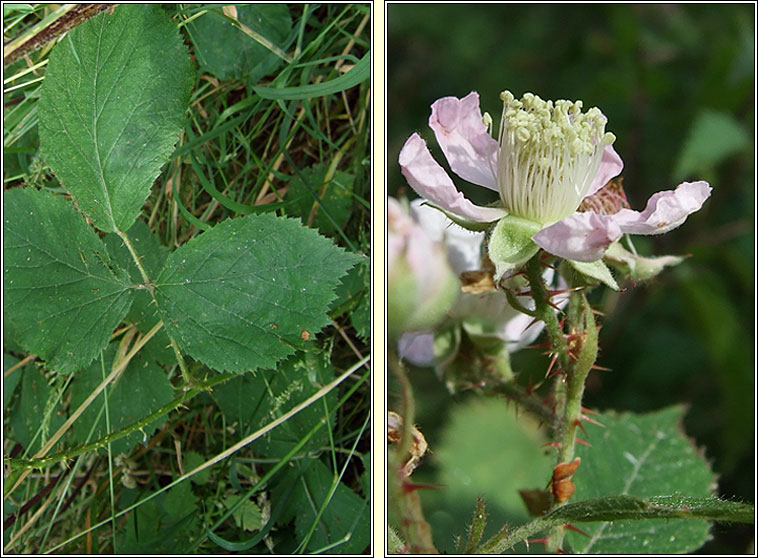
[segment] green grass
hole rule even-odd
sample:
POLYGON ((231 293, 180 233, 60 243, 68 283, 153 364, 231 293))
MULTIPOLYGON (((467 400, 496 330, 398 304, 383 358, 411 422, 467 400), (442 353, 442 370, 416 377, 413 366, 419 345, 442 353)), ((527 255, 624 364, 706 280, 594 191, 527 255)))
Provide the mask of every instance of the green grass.
MULTIPOLYGON (((157 358, 159 369, 175 389, 175 400, 107 438, 84 432, 85 446, 72 440, 73 425, 47 453, 48 461, 26 470, 18 460, 6 481, 4 551, 19 553, 121 553, 125 552, 220 553, 244 549, 248 553, 361 552, 369 545, 370 376, 368 372, 370 276, 367 262, 350 271, 331 310, 332 325, 319 334, 310 350, 290 358, 274 371, 257 371, 245 385, 237 375, 221 374, 188 359, 196 385, 187 392, 178 366, 154 347, 135 352, 132 360, 157 358), (267 433, 256 434, 316 393, 312 403, 267 433), (139 441, 124 454, 115 455, 111 444, 136 431, 139 441), (247 417, 235 413, 230 399, 242 393, 251 394, 247 417), (330 391, 317 391, 349 369, 354 373, 330 391), (165 421, 156 432, 146 426, 157 417, 165 421), (250 442, 229 455, 229 449, 243 440, 250 442), (351 525, 340 525, 339 517, 350 517, 351 525)), ((370 79, 345 89, 339 87, 370 51, 370 8, 365 5, 290 5, 291 27, 281 49, 286 57, 251 83, 239 72, 218 77, 205 67, 198 69, 186 123, 170 160, 153 186, 141 217, 165 247, 175 249, 219 221, 267 211, 298 218, 349 251, 370 256, 370 79)), ((31 456, 77 408, 70 402, 77 373, 63 375, 47 369, 15 343, 7 327, 4 332, 4 455, 20 460, 31 456)), ((6 67, 4 126, 4 188, 35 187, 66 193, 39 155, 36 106, 53 42, 6 67)), ((195 5, 173 5, 165 9, 179 27, 197 66, 196 42, 203 18, 216 17, 195 5)), ((29 11, 4 12, 5 35, 15 37, 42 21, 50 8, 40 4, 29 11)), ((125 321, 113 334, 112 345, 127 353, 147 335, 125 321)), ((89 405, 109 421, 114 412, 101 395, 89 405)))

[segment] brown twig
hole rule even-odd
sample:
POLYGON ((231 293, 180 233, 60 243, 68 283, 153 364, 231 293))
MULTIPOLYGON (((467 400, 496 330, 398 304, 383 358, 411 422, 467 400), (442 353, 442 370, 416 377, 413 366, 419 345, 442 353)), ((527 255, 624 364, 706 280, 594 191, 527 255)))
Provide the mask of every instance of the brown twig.
POLYGON ((4 48, 4 66, 7 66, 22 57, 27 55, 94 16, 117 4, 78 4, 66 9, 61 7, 61 13, 56 17, 53 12, 51 21, 44 20, 38 24, 26 30, 22 34, 6 44, 4 48))

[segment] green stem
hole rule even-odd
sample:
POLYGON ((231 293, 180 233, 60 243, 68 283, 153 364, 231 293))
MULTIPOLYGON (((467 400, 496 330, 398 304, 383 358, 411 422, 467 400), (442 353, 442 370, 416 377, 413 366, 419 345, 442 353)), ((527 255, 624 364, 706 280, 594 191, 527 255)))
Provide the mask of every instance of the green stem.
POLYGON ((629 520, 658 519, 702 519, 710 521, 727 521, 745 523, 752 523, 754 519, 754 507, 750 504, 720 500, 716 498, 687 498, 666 496, 642 498, 625 495, 593 499, 564 505, 543 516, 510 531, 505 527, 475 550, 478 554, 501 554, 534 535, 551 528, 563 530, 562 526, 568 523, 629 520))
POLYGON ((559 451, 559 463, 573 461, 577 430, 581 421, 581 406, 586 379, 597 357, 598 345, 597 329, 591 309, 585 295, 581 293, 576 295, 581 298, 583 310, 584 324, 576 333, 581 335, 579 345, 579 353, 576 360, 571 367, 566 377, 565 402, 561 423, 563 428, 559 451))
POLYGON ((23 459, 5 459, 5 464, 14 469, 26 469, 41 468, 68 460, 79 455, 98 449, 141 429, 154 421, 186 403, 190 399, 202 392, 215 385, 226 381, 237 376, 234 374, 219 374, 211 379, 201 383, 187 392, 183 393, 167 404, 161 407, 149 415, 136 422, 93 442, 74 448, 69 449, 43 458, 23 459))
MULTIPOLYGON (((562 390, 562 399, 561 416, 559 416, 559 442, 557 463, 570 463, 574 458, 577 432, 582 419, 582 400, 586 379, 597 357, 598 345, 597 329, 592 311, 584 293, 573 293, 572 298, 576 297, 581 303, 581 312, 572 313, 577 321, 569 323, 569 331, 575 335, 574 350, 578 352, 576 359, 567 371, 565 385, 562 390), (581 324, 583 314, 584 324, 581 324)), ((549 552, 557 552, 561 549, 565 532, 565 528, 561 525, 553 528, 548 535, 548 540, 546 547, 549 552)), ((563 503, 555 502, 552 509, 560 507, 563 503)), ((576 301, 574 308, 580 304, 576 301)))
MULTIPOLYGON (((586 378, 597 356, 597 330, 591 308, 583 292, 572 292, 566 317, 568 338, 553 309, 549 304, 549 294, 542 280, 540 257, 539 253, 527 263, 526 268, 532 296, 535 301, 535 315, 545 322, 553 352, 564 375, 555 385, 556 419, 558 449, 557 464, 572 462, 574 456, 577 431, 581 422, 582 400, 586 378)), ((563 542, 564 529, 561 525, 550 530, 546 547, 549 552, 558 552, 563 542)), ((554 502, 552 509, 560 507, 563 502, 554 502)))
POLYGON ((401 394, 402 404, 401 415, 403 419, 403 429, 400 442, 397 453, 401 458, 407 455, 410 448, 412 437, 412 430, 415 418, 415 401, 413 395, 412 386, 406 372, 405 366, 393 349, 388 349, 388 363, 401 385, 401 394))
POLYGON ((553 353, 558 355, 558 362, 561 368, 566 371, 570 364, 568 352, 568 345, 554 308, 549 304, 550 298, 542 278, 542 271, 539 253, 528 261, 525 268, 531 291, 531 295, 535 302, 535 308, 534 315, 544 323, 551 342, 553 353))

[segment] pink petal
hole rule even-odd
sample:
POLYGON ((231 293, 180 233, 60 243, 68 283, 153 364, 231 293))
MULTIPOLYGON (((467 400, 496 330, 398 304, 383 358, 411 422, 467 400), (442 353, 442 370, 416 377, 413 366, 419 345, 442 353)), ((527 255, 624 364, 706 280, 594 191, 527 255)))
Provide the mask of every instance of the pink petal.
POLYGON ((482 207, 475 205, 465 198, 462 193, 458 191, 450 178, 444 170, 434 159, 428 149, 425 142, 418 134, 414 133, 406 142, 399 155, 399 162, 402 173, 412 188, 421 196, 438 206, 462 217, 478 222, 491 222, 501 218, 507 214, 503 209, 482 207))
POLYGON ((601 215, 591 212, 584 212, 567 217, 560 221, 543 229, 536 234, 532 238, 537 244, 548 252, 566 259, 587 262, 595 261, 601 258, 610 244, 622 237, 622 231, 611 216, 601 215))
POLYGON ((624 233, 649 235, 665 233, 681 225, 689 215, 699 210, 710 195, 712 189, 707 182, 702 181, 696 182, 685 182, 679 185, 676 190, 669 190, 656 193, 651 196, 644 211, 639 212, 628 209, 622 209, 616 214, 611 216, 624 233))
POLYGON ((465 180, 498 191, 495 173, 498 148, 498 142, 491 137, 484 123, 479 105, 479 96, 475 91, 461 99, 454 97, 445 97, 438 100, 433 104, 429 124, 435 133, 436 138, 453 172, 465 180))
POLYGON ((420 366, 430 366, 435 363, 434 344, 434 332, 423 331, 421 332, 408 332, 403 334, 398 341, 397 348, 401 357, 415 365, 420 366))
POLYGON ((623 161, 611 144, 604 149, 598 172, 587 194, 589 196, 595 193, 609 182, 613 178, 619 175, 623 168, 623 161))

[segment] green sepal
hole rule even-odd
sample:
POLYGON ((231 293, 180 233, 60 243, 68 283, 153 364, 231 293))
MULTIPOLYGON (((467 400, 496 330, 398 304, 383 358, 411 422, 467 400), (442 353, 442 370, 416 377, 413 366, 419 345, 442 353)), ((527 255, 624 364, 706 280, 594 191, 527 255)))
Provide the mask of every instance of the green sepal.
POLYGON ((604 260, 612 265, 622 273, 630 277, 635 280, 643 281, 654 277, 660 273, 665 267, 677 265, 683 261, 685 257, 677 256, 643 257, 628 251, 619 242, 615 242, 609 247, 604 256, 604 260))
POLYGON ((572 268, 582 275, 592 283, 600 282, 617 291, 620 289, 610 270, 601 259, 593 262, 583 262, 571 260, 566 260, 572 268))
POLYGON ((456 325, 440 330, 435 332, 433 344, 433 350, 436 363, 443 364, 452 360, 457 353, 461 343, 461 329, 456 325))
POLYGON ((496 268, 494 279, 496 283, 505 275, 517 270, 539 251, 539 246, 532 240, 532 236, 541 230, 541 224, 512 215, 508 215, 498 221, 491 233, 488 245, 489 256, 496 268))
POLYGON ((490 222, 480 222, 466 219, 459 216, 446 210, 445 209, 430 202, 426 201, 423 205, 427 205, 441 212, 455 224, 463 228, 472 232, 482 232, 490 230, 493 226, 494 221, 490 222))

